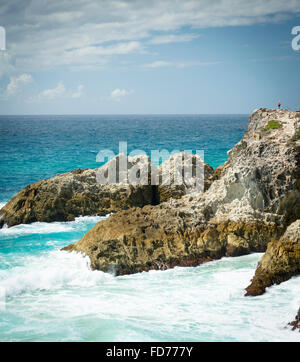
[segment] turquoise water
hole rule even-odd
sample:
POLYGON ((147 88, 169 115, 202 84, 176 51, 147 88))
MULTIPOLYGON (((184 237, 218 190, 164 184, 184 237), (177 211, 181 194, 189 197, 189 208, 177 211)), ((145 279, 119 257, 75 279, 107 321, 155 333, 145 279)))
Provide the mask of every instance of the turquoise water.
MULTIPOLYGON (((73 222, 37 223, 0 229, 0 341, 212 341, 283 341, 300 340, 300 335, 285 328, 288 321, 292 320, 299 306, 299 278, 294 278, 287 282, 269 289, 265 295, 255 298, 244 298, 244 289, 249 283, 261 254, 256 254, 235 258, 225 258, 193 268, 179 268, 120 277, 97 271, 90 271, 88 258, 78 254, 62 252, 61 247, 80 239, 102 217, 79 217, 73 222)), ((4 203, 24 186, 39 179, 76 168, 97 167, 96 155, 102 148, 109 148, 117 152, 118 142, 128 140, 129 150, 139 148, 148 152, 153 148, 173 150, 205 149, 205 160, 215 167, 226 161, 226 153, 242 136, 247 124, 247 116, 144 116, 8 117, 0 116, 1 145, 0 174, 0 201, 4 203)))
POLYGON ((247 126, 248 120, 247 115, 217 116, 149 116, 138 116, 17 116, 0 116, 0 135, 1 139, 0 158, 0 202, 9 200, 14 194, 26 185, 50 176, 79 168, 95 168, 101 166, 96 161, 96 154, 103 149, 110 149, 117 154, 120 141, 128 141, 128 152, 138 149, 143 150, 149 154, 152 149, 166 149, 170 152, 176 149, 180 151, 189 150, 205 150, 205 160, 214 167, 224 163, 227 157, 226 153, 234 144, 238 142, 247 126))

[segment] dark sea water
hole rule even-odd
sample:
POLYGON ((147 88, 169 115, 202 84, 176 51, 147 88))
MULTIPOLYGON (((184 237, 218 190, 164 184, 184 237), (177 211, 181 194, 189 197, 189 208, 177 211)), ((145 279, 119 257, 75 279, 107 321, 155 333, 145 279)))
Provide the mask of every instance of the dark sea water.
MULTIPOLYGON (((299 305, 299 278, 295 278, 269 290, 265 295, 255 298, 244 298, 244 289, 249 283, 261 254, 256 254, 235 258, 225 258, 193 268, 177 268, 165 271, 155 271, 120 277, 97 271, 90 271, 88 258, 78 254, 62 252, 60 248, 72 242, 77 242, 102 217, 78 217, 74 222, 33 223, 0 229, 0 341, 217 341, 267 341, 300 340, 299 335, 285 329, 287 321, 292 320, 299 305)), ((152 149, 173 151, 204 150, 205 161, 215 168, 226 161, 228 152, 242 137, 249 119, 246 115, 207 115, 127 116, 0 116, 0 201, 2 205, 27 184, 77 168, 92 168, 102 166, 96 162, 96 154, 103 149, 110 149, 117 154, 119 141, 128 141, 128 152, 137 149, 143 150, 149 154, 152 149)))

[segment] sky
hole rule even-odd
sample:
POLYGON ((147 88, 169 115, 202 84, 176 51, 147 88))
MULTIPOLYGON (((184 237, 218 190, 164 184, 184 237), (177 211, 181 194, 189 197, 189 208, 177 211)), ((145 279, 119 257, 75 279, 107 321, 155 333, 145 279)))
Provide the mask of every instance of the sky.
POLYGON ((300 45, 294 27, 300 26, 300 0, 93 0, 0 0, 0 28, 6 32, 6 50, 0 50, 0 114, 200 114, 249 113, 260 107, 275 108, 279 100, 284 108, 295 110, 300 108, 300 46, 293 49, 292 42, 300 45))

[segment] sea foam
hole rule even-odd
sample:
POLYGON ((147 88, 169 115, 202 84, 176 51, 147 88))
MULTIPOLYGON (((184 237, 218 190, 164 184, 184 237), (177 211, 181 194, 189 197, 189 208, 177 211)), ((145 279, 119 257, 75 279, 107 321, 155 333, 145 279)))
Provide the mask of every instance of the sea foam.
POLYGON ((107 217, 95 216, 81 216, 76 218, 75 217, 75 221, 67 222, 53 222, 49 223, 41 222, 36 222, 29 224, 21 224, 16 226, 10 227, 4 226, 0 231, 0 235, 9 235, 13 236, 14 235, 43 234, 62 233, 66 232, 70 232, 76 229, 80 229, 84 224, 89 223, 96 223, 100 221, 105 219, 107 217))
POLYGON ((299 286, 300 277, 295 277, 284 283, 267 289, 266 293, 259 297, 244 298, 245 288, 252 278, 262 253, 233 258, 226 258, 206 263, 194 268, 178 267, 164 271, 154 271, 116 277, 104 272, 91 270, 90 259, 82 254, 59 251, 61 247, 76 241, 103 217, 78 217, 74 222, 35 223, 28 225, 21 225, 0 230, 0 289, 5 291, 6 301, 6 310, 0 310, 0 340, 41 340, 54 341, 58 340, 95 341, 241 341, 300 341, 300 334, 291 331, 286 324, 293 319, 300 305, 299 286))
POLYGON ((94 286, 100 285, 113 279, 112 275, 98 271, 91 271, 89 258, 78 253, 70 253, 62 251, 52 251, 40 256, 28 256, 24 266, 18 266, 11 269, 0 272, 0 287, 5 289, 7 298, 13 297, 22 293, 30 293, 38 291, 43 292, 57 290, 64 288, 76 288, 81 287, 88 288, 94 286))

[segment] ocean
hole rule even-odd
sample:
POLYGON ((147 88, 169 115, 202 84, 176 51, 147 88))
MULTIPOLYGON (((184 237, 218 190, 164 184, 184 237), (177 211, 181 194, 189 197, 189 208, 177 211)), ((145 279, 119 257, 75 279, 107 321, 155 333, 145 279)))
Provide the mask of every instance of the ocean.
MULTIPOLYGON (((293 319, 300 305, 299 288, 300 277, 296 277, 280 285, 269 288, 263 296, 244 298, 244 290, 254 273, 258 261, 262 254, 255 254, 234 258, 224 258, 192 268, 176 268, 165 271, 154 271, 119 277, 98 271, 91 271, 88 258, 80 254, 61 252, 60 248, 79 239, 103 217, 79 217, 73 222, 34 223, 0 229, 0 341, 294 341, 300 341, 300 335, 285 326, 293 319)), ((153 149, 173 151, 204 150, 205 161, 215 168, 226 161, 228 152, 242 137, 248 123, 248 115, 148 115, 92 116, 0 116, 0 202, 3 206, 10 198, 28 184, 54 175, 79 168, 93 168, 101 166, 95 159, 100 150, 109 149, 118 154, 119 141, 128 141, 128 152, 138 149, 150 154, 153 149)))

